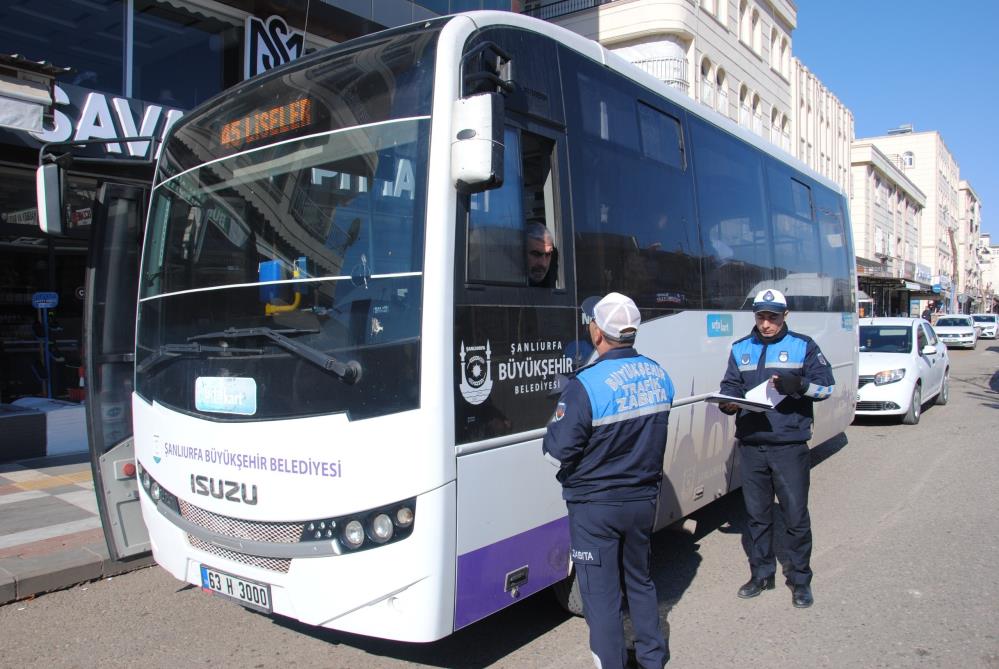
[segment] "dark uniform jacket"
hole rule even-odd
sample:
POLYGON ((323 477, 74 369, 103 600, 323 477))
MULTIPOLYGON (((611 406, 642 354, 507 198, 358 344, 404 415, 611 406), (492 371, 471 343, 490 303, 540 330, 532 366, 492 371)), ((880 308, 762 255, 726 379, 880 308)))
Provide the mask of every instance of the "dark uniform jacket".
POLYGON ((654 499, 658 494, 667 437, 668 415, 674 395, 672 382, 663 368, 650 359, 640 355, 631 347, 611 349, 575 375, 563 392, 543 442, 543 450, 561 463, 557 478, 563 484, 563 498, 568 502, 654 499))
POLYGON ((773 411, 758 412, 740 410, 736 420, 736 438, 745 444, 766 444, 804 443, 810 439, 813 419, 813 402, 824 400, 832 394, 834 387, 832 369, 815 342, 807 336, 788 330, 786 323, 772 341, 765 343, 755 327, 750 335, 733 343, 726 373, 720 387, 721 393, 736 397, 744 397, 746 392, 776 374, 791 373, 807 380, 808 386, 803 392, 786 396, 773 411))

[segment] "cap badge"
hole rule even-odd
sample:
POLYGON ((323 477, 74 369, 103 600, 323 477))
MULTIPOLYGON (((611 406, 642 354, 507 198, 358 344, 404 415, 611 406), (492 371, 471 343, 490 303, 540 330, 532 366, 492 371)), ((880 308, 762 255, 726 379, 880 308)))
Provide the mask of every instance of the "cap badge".
POLYGON ((768 290, 763 296, 765 301, 773 301, 774 297, 773 293, 772 292, 768 290))

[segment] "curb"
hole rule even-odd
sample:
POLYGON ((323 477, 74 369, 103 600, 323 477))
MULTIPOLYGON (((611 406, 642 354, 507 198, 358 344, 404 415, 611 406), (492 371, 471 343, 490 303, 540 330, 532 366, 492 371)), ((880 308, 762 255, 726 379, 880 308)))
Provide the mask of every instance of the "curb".
POLYGON ((88 547, 75 549, 15 563, 16 573, 12 573, 9 567, 0 567, 0 606, 54 591, 65 589, 84 583, 122 574, 151 566, 156 564, 150 554, 121 561, 112 561, 105 551, 102 555, 88 547))

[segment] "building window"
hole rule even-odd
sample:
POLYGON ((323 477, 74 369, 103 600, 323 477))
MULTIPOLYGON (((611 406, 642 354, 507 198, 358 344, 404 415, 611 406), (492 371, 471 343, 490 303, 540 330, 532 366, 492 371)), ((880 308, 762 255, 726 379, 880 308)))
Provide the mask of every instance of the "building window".
POLYGON ((902 156, 902 163, 904 168, 909 168, 914 167, 914 155, 912 151, 905 151, 902 156))
POLYGON ((717 110, 728 118, 729 113, 728 87, 725 70, 719 67, 716 74, 717 100, 717 110))
POLYGON ((713 67, 709 59, 706 56, 701 63, 701 102, 710 107, 714 107, 715 103, 714 92, 714 86, 712 73, 713 67))
POLYGON ((739 39, 746 44, 750 44, 751 38, 751 31, 749 9, 747 0, 740 0, 739 11, 739 39))
POLYGON ((124 93, 124 43, 125 7, 122 0, 93 0, 86 2, 75 2, 71 0, 7 0, 0 4, 0 40, 3 53, 16 53, 35 61, 47 60, 55 65, 74 68, 72 72, 59 78, 59 82, 71 84, 106 93, 120 95, 124 93))
POLYGON ((751 22, 751 45, 754 52, 758 54, 762 53, 762 25, 759 13, 755 8, 752 13, 751 22))
POLYGON ((770 53, 771 68, 777 71, 781 70, 780 69, 779 35, 776 27, 773 27, 771 32, 770 53))
POLYGON ((191 108, 226 88, 239 82, 242 77, 241 47, 243 26, 234 21, 207 17, 202 14, 163 4, 155 0, 135 0, 132 97, 182 108, 191 108))

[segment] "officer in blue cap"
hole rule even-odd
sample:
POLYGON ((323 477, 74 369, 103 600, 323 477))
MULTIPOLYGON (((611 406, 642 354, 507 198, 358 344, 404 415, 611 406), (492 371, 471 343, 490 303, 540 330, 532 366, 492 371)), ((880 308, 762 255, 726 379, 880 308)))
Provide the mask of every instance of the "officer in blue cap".
POLYGON ((786 396, 771 410, 760 412, 745 410, 732 403, 718 405, 724 413, 737 414, 736 427, 743 495, 748 516, 747 546, 751 577, 738 591, 739 598, 749 599, 775 587, 776 564, 773 543, 773 500, 775 493, 786 525, 784 545, 788 558, 784 573, 794 607, 805 608, 812 605, 810 557, 812 548, 812 536, 807 501, 810 479, 809 451, 806 443, 811 437, 813 403, 828 398, 835 388, 832 369, 816 343, 807 336, 788 330, 785 320, 788 312, 786 297, 775 288, 759 291, 754 300, 755 326, 749 335, 733 343, 726 373, 720 385, 721 393, 735 397, 745 397, 745 392, 764 382, 772 383, 777 392, 786 396))
POLYGON ((598 301, 592 298, 583 304, 584 314, 590 318, 587 331, 599 358, 577 372, 564 388, 543 441, 543 452, 560 463, 557 479, 561 482, 569 516, 572 557, 590 633, 589 644, 598 669, 622 669, 627 660, 623 629, 623 596, 627 602, 635 633, 635 657, 641 667, 661 669, 669 658, 668 647, 659 623, 658 598, 651 576, 651 542, 667 437, 668 416, 675 390, 667 373, 658 363, 635 352, 633 344, 641 318, 634 301, 620 293, 610 293, 598 301))

